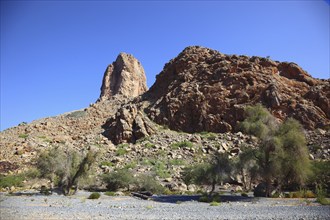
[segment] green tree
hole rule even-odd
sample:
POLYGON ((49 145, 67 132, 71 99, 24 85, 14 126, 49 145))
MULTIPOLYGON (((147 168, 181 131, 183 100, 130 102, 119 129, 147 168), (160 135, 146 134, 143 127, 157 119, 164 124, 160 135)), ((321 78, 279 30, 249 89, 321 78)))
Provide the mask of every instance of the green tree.
POLYGON ((132 172, 127 169, 122 169, 106 174, 103 176, 103 180, 107 185, 107 189, 111 190, 112 191, 116 191, 120 188, 125 188, 129 191, 130 190, 130 186, 134 181, 133 175, 132 172))
POLYGON ((212 195, 215 189, 216 184, 226 181, 229 177, 233 167, 233 162, 229 159, 227 154, 217 153, 219 154, 215 154, 209 162, 199 164, 186 168, 183 173, 183 178, 185 182, 189 184, 194 183, 198 185, 211 185, 210 197, 212 195))
POLYGON ((280 125, 277 135, 281 142, 283 150, 282 163, 281 169, 283 175, 281 179, 283 184, 289 185, 294 184, 303 185, 307 179, 310 173, 311 164, 309 158, 308 149, 306 145, 305 137, 302 131, 302 127, 298 121, 289 117, 281 126, 280 125))
POLYGON ((260 139, 260 144, 253 151, 253 155, 256 162, 258 171, 260 176, 266 185, 266 196, 270 196, 271 185, 276 181, 279 187, 283 184, 291 184, 295 183, 300 185, 304 183, 309 173, 309 165, 308 152, 304 135, 302 131, 302 128, 298 121, 290 118, 286 120, 283 124, 278 123, 275 118, 267 110, 259 104, 255 106, 248 106, 246 109, 247 118, 241 123, 241 129, 247 133, 255 136, 260 139))
POLYGON ((87 175, 92 166, 95 161, 98 153, 90 149, 86 155, 84 155, 72 149, 63 149, 58 147, 54 147, 49 150, 42 152, 37 160, 37 167, 40 172, 41 176, 50 179, 53 184, 54 182, 56 187, 57 185, 65 195, 70 195, 75 193, 78 188, 79 180, 87 175))
POLYGON ((242 181, 244 189, 247 191, 251 190, 252 186, 252 183, 257 179, 259 170, 258 166, 255 159, 255 149, 248 148, 244 146, 241 150, 243 151, 239 154, 237 159, 235 163, 235 169, 242 177, 242 181))

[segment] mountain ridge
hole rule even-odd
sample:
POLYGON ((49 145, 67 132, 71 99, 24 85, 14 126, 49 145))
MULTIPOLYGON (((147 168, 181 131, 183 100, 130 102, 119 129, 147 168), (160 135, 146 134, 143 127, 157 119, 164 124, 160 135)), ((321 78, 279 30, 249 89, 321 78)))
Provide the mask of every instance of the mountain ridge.
POLYGON ((86 151, 89 146, 97 146, 104 152, 100 160, 105 161, 114 158, 118 166, 128 163, 139 155, 140 150, 152 155, 157 151, 143 148, 145 138, 149 138, 156 147, 171 154, 172 159, 177 157, 188 158, 196 156, 190 149, 180 149, 175 151, 169 146, 177 141, 191 141, 199 145, 204 145, 203 151, 205 155, 213 150, 231 150, 239 148, 239 144, 247 141, 253 143, 249 138, 239 133, 237 126, 238 122, 244 119, 244 106, 262 102, 280 121, 290 116, 296 118, 305 126, 308 143, 312 157, 325 159, 329 158, 330 135, 329 120, 330 80, 321 80, 313 78, 296 64, 292 63, 273 61, 267 58, 232 55, 226 55, 212 49, 196 46, 185 48, 178 56, 164 65, 153 86, 147 91, 145 74, 141 63, 131 55, 121 53, 114 62, 107 67, 103 78, 99 100, 83 109, 51 117, 41 119, 4 130, 0 134, 0 162, 9 162, 19 167, 12 170, 0 170, 1 173, 15 172, 33 164, 40 152, 53 146, 64 146, 86 151), (215 140, 220 143, 225 143, 226 149, 217 149, 207 139, 202 137, 199 132, 217 132, 215 140), (131 156, 117 157, 116 152, 122 143, 128 143, 131 156), (116 74, 123 79, 117 80, 111 78, 111 74, 116 74))

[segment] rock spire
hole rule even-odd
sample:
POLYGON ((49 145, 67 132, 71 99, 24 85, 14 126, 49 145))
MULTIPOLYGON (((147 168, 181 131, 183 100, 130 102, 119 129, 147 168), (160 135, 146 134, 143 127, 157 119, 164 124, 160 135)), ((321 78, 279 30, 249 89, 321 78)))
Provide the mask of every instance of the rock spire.
POLYGON ((98 101, 106 100, 116 95, 121 95, 129 98, 138 96, 142 94, 147 91, 146 78, 144 70, 140 62, 132 55, 124 53, 120 53, 115 61, 106 68, 103 79, 101 89, 101 93, 98 101))

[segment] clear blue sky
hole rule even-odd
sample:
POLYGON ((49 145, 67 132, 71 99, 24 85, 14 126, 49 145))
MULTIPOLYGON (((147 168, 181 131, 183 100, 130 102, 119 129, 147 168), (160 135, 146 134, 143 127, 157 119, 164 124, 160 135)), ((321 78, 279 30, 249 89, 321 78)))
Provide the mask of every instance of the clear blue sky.
POLYGON ((221 1, 139 1, 5 1, 1 0, 1 130, 14 126, 24 121, 29 122, 38 118, 52 116, 73 110, 83 108, 96 101, 99 95, 102 77, 106 66, 114 61, 119 52, 131 53, 140 60, 146 71, 149 87, 154 83, 155 77, 162 69, 165 63, 173 58, 187 46, 199 45, 215 49, 223 53, 268 56, 275 60, 295 62, 316 78, 329 78, 329 4, 325 1, 221 1))

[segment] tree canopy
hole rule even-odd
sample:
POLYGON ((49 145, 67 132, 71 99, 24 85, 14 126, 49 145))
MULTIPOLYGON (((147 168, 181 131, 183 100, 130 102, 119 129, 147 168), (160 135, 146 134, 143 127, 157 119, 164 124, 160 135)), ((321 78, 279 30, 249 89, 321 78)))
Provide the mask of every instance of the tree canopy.
POLYGON ((268 197, 270 194, 271 185, 276 181, 279 186, 286 184, 294 184, 303 185, 308 176, 310 168, 310 162, 308 158, 308 151, 305 138, 302 127, 298 121, 292 118, 289 118, 282 123, 278 122, 275 117, 270 114, 266 108, 259 104, 258 105, 246 107, 247 118, 240 124, 241 128, 244 132, 255 136, 259 138, 260 144, 254 149, 252 153, 257 166, 258 172, 261 178, 266 184, 266 193, 268 197))

